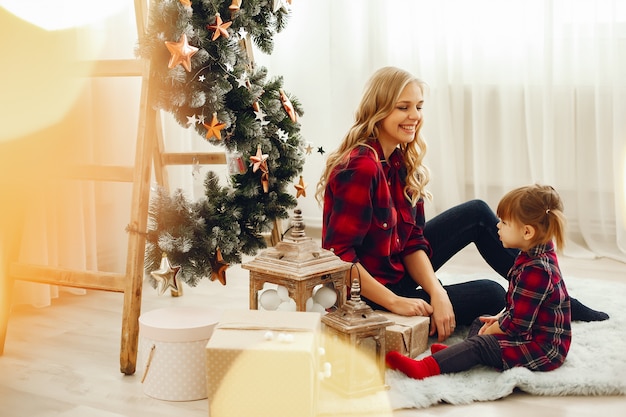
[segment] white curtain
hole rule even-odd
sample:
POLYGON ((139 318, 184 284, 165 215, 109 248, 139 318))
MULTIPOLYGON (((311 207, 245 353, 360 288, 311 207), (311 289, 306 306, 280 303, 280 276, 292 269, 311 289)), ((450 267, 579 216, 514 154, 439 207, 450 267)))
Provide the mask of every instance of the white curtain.
MULTIPOLYGON (((607 256, 626 261, 626 53, 626 2, 615 0, 529 0, 523 1, 465 0, 369 0, 302 0, 292 2, 292 17, 286 30, 277 36, 274 54, 256 59, 274 75, 285 75, 285 88, 300 99, 306 112, 301 121, 304 138, 327 151, 334 150, 349 126, 366 79, 378 68, 389 64, 410 70, 429 84, 424 130, 429 146, 427 163, 434 174, 430 187, 436 198, 429 208, 431 215, 471 198, 483 198, 493 207, 509 188, 537 181, 554 185, 564 198, 571 239, 570 254, 607 256), (576 251, 577 243, 592 252, 576 251)), ((300 202, 309 224, 319 225, 320 210, 312 196, 324 158, 323 154, 309 155, 304 174, 310 191, 300 202)))
MULTIPOLYGON (((98 270, 110 272, 124 272, 126 264, 127 236, 125 228, 130 218, 132 184, 83 181, 47 182, 47 178, 72 163, 132 166, 134 161, 141 81, 140 77, 101 78, 84 77, 77 62, 95 59, 133 59, 137 36, 132 2, 127 2, 126 8, 97 21, 73 28, 47 32, 25 22, 14 24, 14 36, 24 40, 31 52, 12 75, 12 82, 28 96, 37 111, 31 114, 33 123, 39 122, 37 115, 45 111, 60 113, 58 118, 18 139, 13 139, 16 165, 28 174, 28 179, 14 178, 24 188, 24 222, 19 250, 19 262, 81 270, 98 270), (40 88, 44 83, 64 91, 40 88), (46 148, 45 155, 37 148, 46 148), (35 74, 30 71, 39 68, 34 79, 35 74), (46 80, 39 84, 39 77, 46 80)), ((85 290, 65 288, 16 280, 12 300, 13 304, 30 304, 40 307, 47 306, 62 290, 84 295, 85 290)), ((9 109, 2 125, 24 124, 16 117, 25 114, 22 108, 9 109)), ((2 21, 16 21, 8 14, 2 14, 2 21)))
MULTIPOLYGON (((328 152, 335 149, 351 123, 366 80, 378 68, 391 64, 409 70, 428 83, 425 132, 429 145, 427 162, 433 173, 430 188, 436 198, 428 207, 429 217, 470 198, 482 198, 494 207, 502 194, 512 187, 533 182, 549 183, 557 188, 564 198, 572 237, 571 253, 578 256, 606 256, 626 261, 626 46, 626 2, 618 0, 394 0, 292 0, 292 15, 286 29, 276 36, 273 54, 254 53, 257 63, 268 68, 270 76, 283 76, 285 89, 302 103, 305 113, 300 119, 303 137, 314 147, 303 168, 308 195, 297 199, 309 228, 321 226, 321 210, 312 195, 328 152)), ((68 195, 80 204, 78 211, 64 217, 73 229, 44 228, 44 214, 32 215, 31 230, 46 231, 51 243, 43 244, 37 237, 24 244, 22 259, 46 261, 71 267, 88 267, 123 272, 126 253, 126 226, 130 204, 130 189, 118 184, 93 187, 81 185, 68 195), (76 245, 62 248, 69 229, 77 236, 76 245), (85 218, 87 226, 76 228, 76 218, 85 218)), ((81 133, 96 141, 88 153, 93 161, 120 164, 133 163, 138 111, 139 79, 93 80, 81 97, 81 133)), ((129 1, 126 9, 77 31, 78 52, 93 58, 114 59, 133 58, 137 39, 133 5, 129 1)), ((197 134, 176 124, 168 114, 162 114, 167 151, 214 150, 197 134)), ((226 166, 204 166, 199 174, 192 166, 168 168, 171 188, 182 187, 192 199, 202 197, 204 172, 209 169, 226 174, 226 166)))

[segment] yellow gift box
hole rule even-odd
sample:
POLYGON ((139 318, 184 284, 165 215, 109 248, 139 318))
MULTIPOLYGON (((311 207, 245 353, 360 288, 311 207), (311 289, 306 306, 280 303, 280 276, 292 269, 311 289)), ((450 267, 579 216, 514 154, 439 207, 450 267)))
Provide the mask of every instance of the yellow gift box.
POLYGON ((225 310, 206 347, 207 371, 207 386, 210 417, 272 417, 315 416, 317 411, 320 364, 320 314, 311 312, 292 312, 253 310, 225 310))
POLYGON ((427 349, 428 345, 428 338, 430 323, 430 318, 421 316, 404 316, 384 311, 376 311, 395 323, 386 328, 386 352, 393 351, 397 351, 412 358, 416 357, 427 349))

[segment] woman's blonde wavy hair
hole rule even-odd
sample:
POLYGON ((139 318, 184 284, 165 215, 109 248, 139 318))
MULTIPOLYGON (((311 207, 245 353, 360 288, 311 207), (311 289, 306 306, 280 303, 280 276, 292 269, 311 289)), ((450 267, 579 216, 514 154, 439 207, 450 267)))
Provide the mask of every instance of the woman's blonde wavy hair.
MULTIPOLYGON (((344 138, 339 148, 328 156, 326 166, 317 185, 315 197, 321 206, 323 200, 324 192, 330 175, 335 168, 348 166, 350 151, 361 145, 371 147, 366 143, 370 140, 377 138, 379 128, 378 124, 393 111, 402 92, 409 83, 416 83, 425 94, 426 84, 408 72, 395 67, 383 67, 374 73, 367 84, 363 96, 355 114, 355 122, 344 138)), ((414 206, 421 197, 431 198, 431 194, 425 188, 430 178, 429 168, 422 164, 428 146, 420 133, 423 122, 423 117, 418 124, 415 135, 415 140, 407 144, 401 144, 400 148, 404 156, 404 161, 407 172, 406 185, 404 191, 405 197, 414 206)))

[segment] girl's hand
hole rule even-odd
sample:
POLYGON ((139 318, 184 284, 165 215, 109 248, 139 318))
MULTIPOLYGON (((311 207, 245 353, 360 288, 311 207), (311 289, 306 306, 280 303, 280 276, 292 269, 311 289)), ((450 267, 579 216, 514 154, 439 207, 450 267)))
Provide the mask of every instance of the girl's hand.
POLYGON ((498 316, 482 316, 478 318, 483 324, 483 326, 479 329, 478 333, 479 335, 486 334, 490 334, 487 329, 489 329, 493 324, 498 322, 498 316))

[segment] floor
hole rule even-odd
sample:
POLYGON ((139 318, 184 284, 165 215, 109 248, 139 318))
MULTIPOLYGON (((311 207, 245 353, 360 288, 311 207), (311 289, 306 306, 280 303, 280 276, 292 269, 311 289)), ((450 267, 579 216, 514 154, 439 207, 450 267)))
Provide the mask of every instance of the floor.
MULTIPOLYGON (((208 401, 170 402, 153 399, 143 394, 140 372, 128 377, 119 372, 119 352, 122 298, 121 294, 92 291, 85 295, 64 294, 49 307, 41 309, 21 305, 14 307, 10 321, 4 355, 0 359, 0 417, 142 417, 181 416, 196 417, 208 415, 208 401)), ((535 397, 519 392, 498 401, 459 406, 443 404, 420 410, 399 410, 367 415, 402 417, 425 416, 506 416, 510 417, 525 416, 587 416, 591 415, 614 416, 623 415, 626 404, 626 397, 535 397)), ((161 296, 149 286, 144 286, 142 311, 171 306, 185 305, 239 308, 248 309, 248 272, 235 265, 227 271, 227 286, 215 282, 204 281, 196 288, 185 287, 183 297, 172 297, 167 293, 161 296)), ((561 264, 565 277, 569 274, 594 276, 598 279, 626 282, 626 265, 607 259, 585 260, 561 257, 561 264)), ((467 248, 445 267, 446 272, 469 273, 479 272, 487 268, 473 248, 467 248)))

